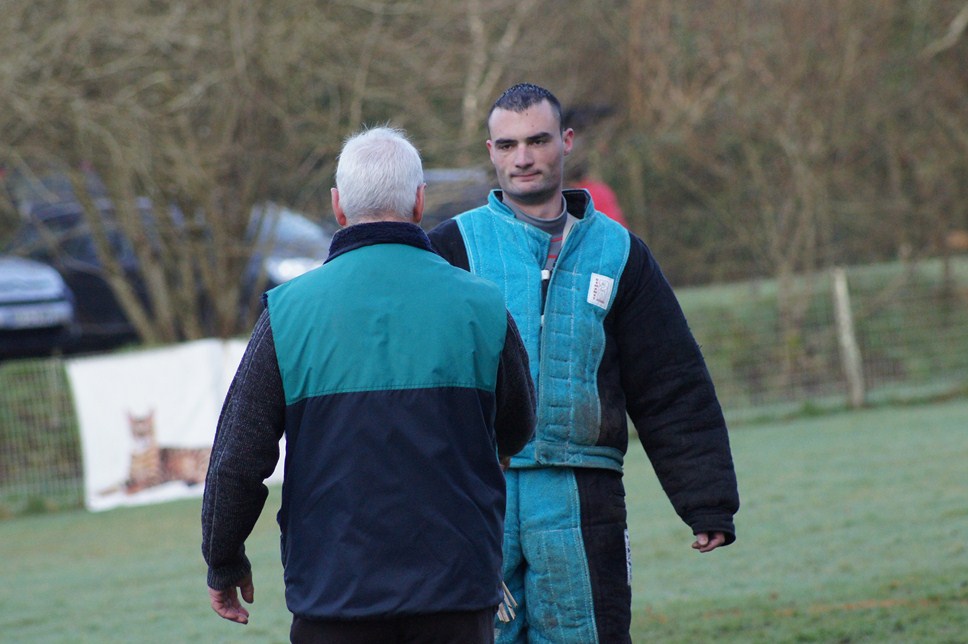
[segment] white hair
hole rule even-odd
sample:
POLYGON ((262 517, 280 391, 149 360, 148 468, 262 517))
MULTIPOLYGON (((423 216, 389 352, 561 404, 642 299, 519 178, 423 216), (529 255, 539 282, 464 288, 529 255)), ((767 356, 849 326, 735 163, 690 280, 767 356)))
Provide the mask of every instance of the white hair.
POLYGON ((391 217, 410 220, 416 200, 417 189, 424 183, 422 164, 419 152, 409 141, 402 130, 389 127, 379 127, 365 130, 347 139, 338 160, 336 172, 336 185, 339 195, 339 204, 350 223, 391 217))

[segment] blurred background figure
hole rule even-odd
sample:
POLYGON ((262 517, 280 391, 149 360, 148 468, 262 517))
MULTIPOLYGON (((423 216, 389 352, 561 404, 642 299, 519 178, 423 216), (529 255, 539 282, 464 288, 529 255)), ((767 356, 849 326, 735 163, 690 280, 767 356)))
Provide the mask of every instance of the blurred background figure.
POLYGON ((606 182, 592 173, 589 168, 588 160, 581 159, 574 162, 566 172, 566 187, 586 190, 590 194, 596 209, 627 228, 628 224, 620 205, 616 194, 606 182))

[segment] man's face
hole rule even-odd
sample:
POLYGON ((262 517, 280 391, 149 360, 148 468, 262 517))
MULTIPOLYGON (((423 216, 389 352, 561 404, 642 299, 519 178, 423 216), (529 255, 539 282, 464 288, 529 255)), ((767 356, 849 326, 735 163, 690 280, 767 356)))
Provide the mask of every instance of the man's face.
POLYGON ((486 141, 490 157, 495 168, 499 185, 507 198, 534 216, 555 216, 561 212, 560 200, 564 158, 571 150, 574 133, 570 128, 562 132, 550 102, 542 101, 521 112, 497 109, 492 112, 488 122, 490 138, 486 141), (539 206, 550 206, 548 211, 541 210, 539 206))

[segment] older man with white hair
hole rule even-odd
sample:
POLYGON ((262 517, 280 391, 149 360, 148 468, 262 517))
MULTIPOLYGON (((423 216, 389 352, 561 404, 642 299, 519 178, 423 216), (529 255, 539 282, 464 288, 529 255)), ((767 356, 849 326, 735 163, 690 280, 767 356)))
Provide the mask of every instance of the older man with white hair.
POLYGON ((224 404, 213 449, 203 503, 203 546, 212 608, 225 619, 246 624, 250 615, 238 599, 253 600, 252 575, 243 545, 263 508, 267 493, 263 480, 275 469, 282 435, 287 445, 281 508, 279 513, 287 606, 293 614, 292 642, 492 642, 494 613, 502 600, 501 549, 506 492, 501 463, 522 448, 533 434, 535 396, 526 352, 498 287, 439 258, 420 226, 425 188, 419 153, 399 130, 375 127, 348 139, 339 158, 332 204, 340 229, 323 266, 271 290, 224 404))

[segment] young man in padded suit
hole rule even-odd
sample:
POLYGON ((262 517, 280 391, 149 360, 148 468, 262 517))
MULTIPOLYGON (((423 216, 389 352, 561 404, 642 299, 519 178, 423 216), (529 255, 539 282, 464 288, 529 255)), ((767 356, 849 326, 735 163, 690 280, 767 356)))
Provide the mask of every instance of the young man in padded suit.
POLYGON ((571 149, 575 132, 562 128, 560 103, 548 90, 528 83, 510 87, 493 105, 487 119, 487 148, 501 188, 491 192, 486 204, 438 225, 429 235, 435 247, 450 262, 499 285, 529 352, 531 372, 538 392, 538 422, 534 437, 510 462, 504 542, 504 580, 519 604, 517 619, 499 626, 498 642, 616 643, 629 641, 631 576, 622 469, 628 444, 627 415, 634 423, 639 437, 674 508, 696 536, 692 547, 704 553, 735 541, 733 517, 739 501, 727 430, 710 375, 677 301, 653 256, 642 240, 598 211, 585 190, 562 190, 564 159, 571 149))

